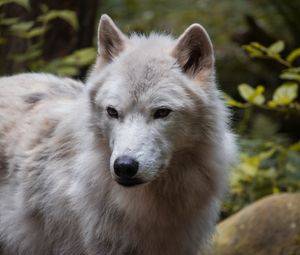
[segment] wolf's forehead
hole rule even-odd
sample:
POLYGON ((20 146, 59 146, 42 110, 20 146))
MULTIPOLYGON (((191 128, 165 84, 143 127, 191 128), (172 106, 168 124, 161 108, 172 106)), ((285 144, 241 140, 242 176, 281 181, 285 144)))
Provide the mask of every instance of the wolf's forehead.
POLYGON ((155 86, 166 80, 170 79, 174 73, 175 65, 175 61, 170 57, 163 57, 162 54, 153 54, 146 52, 145 53, 138 51, 129 55, 124 58, 122 62, 124 81, 134 90, 146 90, 155 86))

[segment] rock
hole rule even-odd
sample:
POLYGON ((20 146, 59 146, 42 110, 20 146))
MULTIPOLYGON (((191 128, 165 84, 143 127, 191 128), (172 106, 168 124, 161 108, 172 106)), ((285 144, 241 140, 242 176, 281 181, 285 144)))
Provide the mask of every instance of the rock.
POLYGON ((300 193, 291 194, 287 193, 285 194, 273 195, 262 199, 245 208, 222 222, 218 226, 215 238, 213 255, 300 255, 300 193))

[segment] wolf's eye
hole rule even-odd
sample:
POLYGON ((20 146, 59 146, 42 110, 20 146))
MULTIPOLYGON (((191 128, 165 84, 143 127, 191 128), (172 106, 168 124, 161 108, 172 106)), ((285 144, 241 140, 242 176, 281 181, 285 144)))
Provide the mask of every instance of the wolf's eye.
POLYGON ((106 109, 108 114, 110 117, 118 119, 119 115, 117 110, 112 107, 108 106, 110 107, 106 107, 108 108, 106 109))
POLYGON ((167 117, 170 113, 172 110, 168 108, 160 108, 156 110, 154 114, 154 119, 158 119, 167 117))

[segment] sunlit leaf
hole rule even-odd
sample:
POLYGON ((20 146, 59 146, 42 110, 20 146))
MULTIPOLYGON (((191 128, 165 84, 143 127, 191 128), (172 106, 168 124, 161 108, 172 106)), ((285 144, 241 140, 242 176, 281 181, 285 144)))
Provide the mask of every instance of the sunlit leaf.
POLYGON ((258 154, 258 157, 261 162, 263 160, 269 158, 276 152, 276 148, 272 148, 266 151, 264 151, 258 154))
POLYGON ((251 56, 249 57, 260 57, 264 55, 263 52, 255 48, 250 45, 247 45, 243 46, 244 50, 251 56))
POLYGON ((268 50, 268 48, 257 42, 252 42, 250 45, 262 51, 263 52, 267 52, 268 50))
POLYGON ((0 8, 3 5, 11 3, 15 3, 23 7, 28 10, 30 9, 30 5, 29 0, 0 0, 0 8))
POLYGON ((19 19, 20 18, 1 18, 0 20, 0 24, 4 26, 9 26, 17 23, 19 19))
POLYGON ((93 48, 86 48, 75 51, 73 54, 72 54, 74 58, 78 65, 85 65, 90 64, 95 60, 96 54, 96 50, 93 48))
POLYGON ((278 54, 284 50, 285 46, 284 42, 282 41, 278 41, 274 43, 268 47, 268 52, 272 54, 273 55, 278 54))
POLYGON ((293 73, 299 73, 300 75, 300 67, 295 67, 291 68, 284 70, 284 72, 293 73))
POLYGON ((298 81, 300 82, 300 74, 298 74, 294 72, 290 72, 286 71, 288 72, 283 72, 280 76, 281 79, 287 80, 291 80, 298 81))
POLYGON ((263 94, 265 90, 265 88, 261 85, 260 85, 256 87, 254 95, 251 98, 251 102, 258 105, 262 105, 265 101, 265 98, 263 94))
POLYGON ((295 143, 290 146, 290 150, 295 151, 300 151, 300 141, 296 143, 295 143))
POLYGON ((22 34, 26 32, 33 27, 34 23, 33 21, 26 21, 28 22, 23 22, 17 23, 11 26, 10 28, 11 32, 15 34, 16 35, 24 35, 22 34))
POLYGON ((268 103, 268 104, 270 107, 274 107, 278 105, 285 105, 289 104, 295 100, 297 98, 298 94, 298 84, 296 83, 288 82, 281 85, 281 86, 276 89, 273 95, 273 100, 268 103))
POLYGON ((241 96, 245 101, 249 101, 250 97, 254 94, 255 90, 254 88, 253 88, 249 85, 245 83, 244 84, 240 84, 238 87, 238 90, 241 96))
POLYGON ((37 58, 41 56, 42 54, 42 50, 40 49, 36 49, 34 50, 30 50, 21 54, 14 54, 12 57, 12 59, 16 62, 23 62, 32 60, 37 58))
POLYGON ((267 105, 272 108, 275 108, 277 105, 275 101, 271 100, 267 102, 267 105))
POLYGON ((243 108, 241 107, 245 106, 240 102, 237 101, 228 95, 229 94, 223 93, 223 96, 228 106, 235 107, 243 108))
POLYGON ((78 69, 76 67, 70 66, 62 66, 64 67, 60 67, 57 71, 56 69, 56 74, 63 76, 74 76, 78 73, 78 69))
POLYGON ((53 60, 45 66, 44 67, 40 69, 40 71, 53 73, 56 74, 66 76, 74 76, 78 74, 80 70, 81 67, 89 65, 93 63, 95 59, 96 53, 95 49, 93 48, 85 48, 76 51, 73 53, 63 58, 53 60))
POLYGON ((286 60, 290 63, 293 63, 295 59, 299 57, 300 55, 300 48, 298 48, 294 50, 287 56, 286 60))
POLYGON ((71 25, 74 29, 77 29, 78 27, 78 22, 77 17, 75 12, 70 10, 51 10, 42 15, 41 14, 38 18, 39 21, 48 22, 54 19, 59 18, 65 21, 71 25))
POLYGON ((254 89, 254 88, 249 85, 244 83, 245 84, 241 84, 238 86, 238 90, 243 99, 251 103, 253 103, 259 105, 263 104, 265 102, 265 98, 263 95, 264 90, 265 90, 263 86, 261 86, 261 85, 254 89))
POLYGON ((31 38, 39 36, 41 36, 48 30, 47 27, 38 27, 33 29, 32 29, 28 32, 24 33, 24 37, 27 38, 31 38))

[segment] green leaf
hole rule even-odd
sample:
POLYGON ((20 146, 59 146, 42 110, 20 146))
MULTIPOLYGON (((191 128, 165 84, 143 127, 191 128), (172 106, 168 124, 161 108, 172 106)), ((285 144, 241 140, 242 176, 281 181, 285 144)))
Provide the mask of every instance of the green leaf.
POLYGON ((78 69, 76 67, 68 66, 62 66, 64 67, 60 67, 57 71, 56 73, 57 75, 66 76, 76 76, 74 75, 78 74, 78 69))
POLYGON ((278 54, 284 50, 285 46, 284 42, 282 41, 278 41, 274 43, 268 47, 268 51, 271 55, 275 55, 278 54))
POLYGON ((74 58, 77 63, 77 65, 82 65, 80 66, 91 64, 93 62, 94 62, 96 55, 96 50, 93 48, 85 48, 76 51, 72 54, 74 58))
POLYGON ((24 62, 33 60, 41 56, 42 54, 42 50, 38 49, 34 49, 36 50, 30 50, 21 54, 14 54, 12 57, 12 59, 16 62, 21 63, 19 62, 24 62))
POLYGON ((18 23, 19 18, 1 18, 0 21, 0 25, 7 26, 8 26, 18 23))
POLYGON ((300 67, 293 67, 291 68, 285 69, 284 72, 295 73, 299 73, 300 75, 300 67))
POLYGON ((253 47, 258 49, 262 51, 263 52, 267 52, 268 50, 269 49, 257 42, 253 42, 249 45, 253 46, 253 47))
POLYGON ((255 48, 250 45, 247 45, 243 46, 244 50, 251 56, 249 57, 260 57, 264 55, 263 52, 255 48))
POLYGON ((249 85, 244 83, 245 84, 241 84, 238 86, 238 90, 241 96, 245 101, 249 101, 250 97, 254 94, 255 90, 249 85))
POLYGON ((26 22, 22 22, 12 25, 10 28, 11 31, 14 35, 23 37, 25 32, 26 32, 30 29, 31 29, 34 24, 34 22, 33 21, 30 21, 26 22))
POLYGON ((265 101, 265 96, 264 98, 263 94, 265 90, 264 86, 260 85, 256 87, 255 92, 251 99, 251 102, 255 103, 253 104, 262 105, 265 101))
POLYGON ((59 18, 65 21, 71 25, 74 29, 77 29, 78 27, 78 22, 76 14, 74 11, 66 10, 51 10, 44 14, 39 16, 38 19, 38 21, 48 22, 54 19, 59 18))
POLYGON ((47 27, 39 27, 32 29, 28 32, 24 33, 24 37, 30 39, 28 38, 38 37, 36 36, 41 36, 48 30, 47 27))
POLYGON ((286 60, 290 63, 293 63, 295 59, 299 57, 300 55, 300 48, 298 48, 294 50, 287 56, 286 60))
POLYGON ((295 143, 290 146, 290 150, 295 151, 300 151, 300 141, 296 143, 295 143))
POLYGON ((271 149, 264 151, 260 152, 257 156, 258 156, 260 161, 270 158, 276 151, 276 148, 271 148, 271 149))
POLYGON ((66 65, 72 65, 80 67, 86 65, 88 65, 94 62, 96 54, 96 52, 94 48, 85 48, 76 51, 70 55, 67 56, 60 60, 60 62, 66 65))
POLYGON ((273 107, 279 105, 287 105, 294 101, 297 98, 298 94, 298 85, 297 83, 287 82, 278 87, 275 91, 273 95, 273 100, 268 103, 269 105, 269 106, 273 107))
POLYGON ((223 93, 223 96, 228 106, 233 107, 237 107, 242 108, 244 105, 241 103, 237 101, 228 95, 229 94, 223 93))
POLYGON ((23 7, 28 10, 30 9, 30 5, 29 0, 0 0, 0 8, 3 5, 11 3, 15 3, 23 7))
POLYGON ((300 74, 294 73, 295 72, 290 72, 286 71, 288 72, 283 72, 280 76, 281 79, 287 80, 291 80, 300 82, 300 74))
POLYGON ((238 86, 238 90, 243 99, 247 101, 248 102, 259 105, 261 105, 265 102, 265 98, 263 95, 264 90, 265 90, 263 86, 257 86, 255 89, 253 88, 249 85, 244 83, 245 84, 241 84, 238 86))
POLYGON ((267 105, 272 108, 274 108, 278 105, 274 102, 276 101, 271 100, 269 101, 268 101, 267 105))
POLYGON ((66 56, 66 57, 53 60, 40 68, 38 71, 48 72, 66 76, 74 76, 78 74, 81 67, 84 66, 89 65, 94 62, 96 54, 96 52, 94 48, 85 48, 76 51, 70 55, 66 56))

